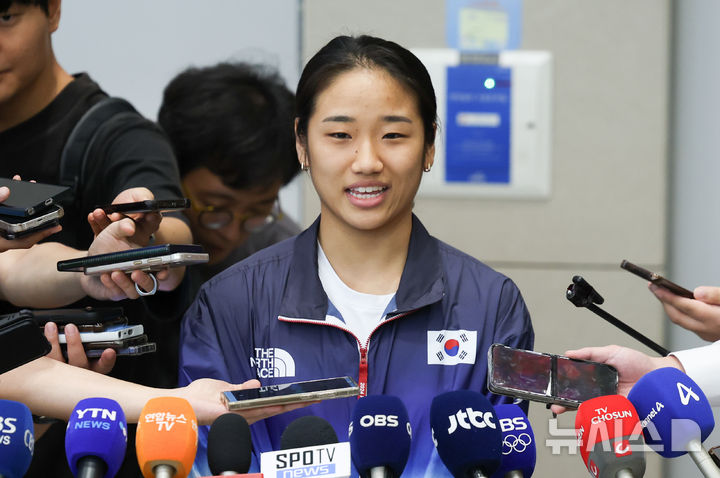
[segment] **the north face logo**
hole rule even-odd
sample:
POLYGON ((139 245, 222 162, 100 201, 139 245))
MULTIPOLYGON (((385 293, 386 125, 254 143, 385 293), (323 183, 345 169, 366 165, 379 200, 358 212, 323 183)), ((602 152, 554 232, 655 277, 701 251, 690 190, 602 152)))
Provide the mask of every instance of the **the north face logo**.
POLYGON ((250 365, 257 370, 258 377, 263 378, 286 377, 295 377, 295 362, 291 355, 285 350, 278 348, 254 348, 254 357, 250 357, 250 365))

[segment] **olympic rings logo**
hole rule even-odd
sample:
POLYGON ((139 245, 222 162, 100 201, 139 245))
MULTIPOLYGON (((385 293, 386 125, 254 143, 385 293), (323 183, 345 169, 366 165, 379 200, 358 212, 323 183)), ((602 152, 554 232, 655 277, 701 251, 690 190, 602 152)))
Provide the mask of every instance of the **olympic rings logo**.
POLYGON ((513 452, 519 453, 523 453, 532 442, 531 436, 527 433, 522 433, 516 436, 511 434, 507 435, 503 438, 503 455, 508 455, 513 452))

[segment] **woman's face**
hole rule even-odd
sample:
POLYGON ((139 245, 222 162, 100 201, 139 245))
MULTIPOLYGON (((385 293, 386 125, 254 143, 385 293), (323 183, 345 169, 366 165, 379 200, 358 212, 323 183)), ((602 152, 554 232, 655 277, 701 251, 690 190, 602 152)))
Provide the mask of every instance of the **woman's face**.
POLYGON ((358 67, 337 77, 316 99, 315 108, 307 127, 307 143, 297 142, 299 160, 309 165, 312 181, 320 199, 323 220, 361 230, 372 230, 410 219, 414 199, 424 167, 432 165, 434 147, 425 148, 423 123, 415 96, 381 68, 370 69, 358 67))

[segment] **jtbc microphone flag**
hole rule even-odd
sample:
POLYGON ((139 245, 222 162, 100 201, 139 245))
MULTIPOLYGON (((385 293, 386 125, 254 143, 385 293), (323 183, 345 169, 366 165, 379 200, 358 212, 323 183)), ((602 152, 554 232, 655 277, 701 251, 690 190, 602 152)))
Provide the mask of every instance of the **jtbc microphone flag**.
POLYGON ((34 447, 34 439, 32 415, 28 407, 22 403, 8 400, 0 400, 0 475, 5 478, 21 478, 29 467, 32 460, 34 447))

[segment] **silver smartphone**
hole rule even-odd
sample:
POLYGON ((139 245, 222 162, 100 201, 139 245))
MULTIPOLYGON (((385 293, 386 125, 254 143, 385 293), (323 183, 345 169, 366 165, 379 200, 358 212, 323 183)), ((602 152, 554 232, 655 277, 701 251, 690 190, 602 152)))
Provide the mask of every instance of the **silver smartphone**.
POLYGON ((340 377, 265 386, 257 388, 222 392, 221 399, 229 410, 236 410, 268 406, 355 396, 359 395, 360 391, 358 384, 351 376, 340 377))
MULTIPOLYGON (((144 327, 141 325, 119 326, 109 328, 101 332, 82 332, 79 334, 83 343, 88 342, 119 340, 144 334, 144 327)), ((59 334, 59 344, 66 344, 66 339, 65 334, 59 334)))
POLYGON ((129 260, 115 263, 87 267, 83 272, 87 275, 97 275, 114 271, 124 271, 141 270, 147 272, 157 271, 172 267, 176 267, 207 263, 210 256, 206 253, 177 252, 170 254, 159 256, 129 260))
POLYGON ((55 205, 43 213, 33 217, 19 216, 0 216, 0 236, 10 240, 19 238, 32 233, 57 225, 64 214, 64 210, 61 206, 55 205))

